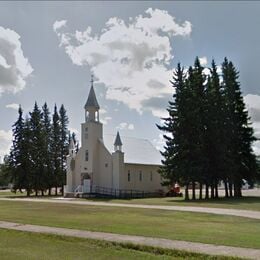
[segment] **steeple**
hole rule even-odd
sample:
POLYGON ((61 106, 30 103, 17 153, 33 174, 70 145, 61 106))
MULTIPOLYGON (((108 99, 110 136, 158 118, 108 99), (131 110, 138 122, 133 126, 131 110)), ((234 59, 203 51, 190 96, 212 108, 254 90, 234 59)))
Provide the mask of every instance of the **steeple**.
POLYGON ((95 121, 99 122, 99 110, 100 108, 98 103, 97 100, 94 89, 93 85, 94 79, 93 80, 93 75, 91 75, 91 86, 87 101, 84 107, 86 112, 86 121, 95 121))
POLYGON ((122 142, 118 131, 116 137, 114 144, 114 150, 117 151, 121 151, 122 149, 122 142))
POLYGON ((74 155, 75 151, 75 144, 73 138, 70 138, 69 149, 69 153, 70 155, 74 155))

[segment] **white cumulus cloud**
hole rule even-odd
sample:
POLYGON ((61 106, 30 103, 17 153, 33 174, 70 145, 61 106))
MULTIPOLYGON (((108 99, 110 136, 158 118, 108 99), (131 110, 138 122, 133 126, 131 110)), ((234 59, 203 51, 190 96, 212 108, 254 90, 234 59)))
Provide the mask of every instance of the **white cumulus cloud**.
POLYGON ((19 108, 19 104, 13 103, 9 104, 8 105, 7 103, 6 108, 10 108, 16 110, 20 109, 19 108))
POLYGON ((59 20, 58 22, 58 20, 54 22, 53 27, 54 32, 58 32, 56 31, 63 27, 66 26, 67 21, 65 20, 59 20))
POLYGON ((112 120, 112 117, 108 116, 101 118, 101 122, 105 125, 107 125, 108 121, 112 120))
POLYGON ((0 155, 1 159, 0 157, 0 162, 2 161, 5 155, 9 154, 10 149, 12 141, 12 132, 11 130, 7 131, 3 130, 0 130, 0 155))
POLYGON ((23 51, 21 46, 20 35, 14 31, 10 29, 6 29, 0 26, 0 95, 5 92, 10 92, 15 93, 21 90, 25 87, 26 83, 26 78, 31 74, 33 70, 27 58, 24 57, 23 51))
MULTIPOLYGON (((165 95, 172 93, 172 88, 169 87, 169 79, 171 79, 172 72, 169 66, 173 58, 173 54, 171 43, 174 36, 188 36, 191 34, 192 26, 190 22, 177 23, 174 17, 166 11, 162 10, 150 8, 146 10, 144 15, 139 15, 126 21, 116 17, 113 17, 108 20, 100 33, 93 33, 90 26, 84 31, 77 31, 74 33, 62 32, 55 26, 57 35, 63 48, 74 64, 81 66, 86 65, 90 66, 99 83, 103 83, 106 87, 106 98, 122 102, 131 109, 134 109, 141 113, 145 110, 151 111, 156 116, 158 116, 157 108, 145 107, 145 103, 149 102, 151 98, 155 97, 164 99, 165 95)), ((160 111, 162 106, 166 109, 167 103, 159 106, 160 111)))
POLYGON ((123 130, 134 130, 135 128, 133 124, 131 123, 121 122, 116 128, 116 129, 123 130))

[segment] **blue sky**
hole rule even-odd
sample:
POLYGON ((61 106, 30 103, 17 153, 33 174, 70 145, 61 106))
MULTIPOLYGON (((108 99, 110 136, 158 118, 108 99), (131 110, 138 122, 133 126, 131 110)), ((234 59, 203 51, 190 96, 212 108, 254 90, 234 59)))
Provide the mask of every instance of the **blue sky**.
MULTIPOLYGON (((213 57, 219 65, 225 56, 232 60, 240 72, 241 87, 252 119, 256 135, 260 138, 260 92, 258 71, 260 67, 260 33, 258 29, 260 22, 260 2, 226 1, 207 2, 171 1, 163 2, 155 1, 123 2, 117 1, 91 2, 22 2, 0 2, 0 153, 0 157, 8 151, 11 138, 11 126, 17 117, 17 105, 21 104, 26 114, 31 110, 36 100, 40 106, 46 101, 52 111, 55 103, 59 106, 64 103, 70 120, 70 129, 79 131, 80 123, 84 121, 84 107, 90 86, 90 74, 94 73, 96 94, 101 108, 101 120, 104 124, 104 133, 113 134, 119 129, 122 135, 150 139, 156 147, 162 146, 162 138, 155 125, 165 113, 167 101, 173 93, 169 83, 174 66, 180 61, 185 66, 191 65, 197 55, 207 67, 213 57)), ((260 142, 254 145, 255 152, 260 153, 260 142)), ((81 133, 77 133, 79 139, 81 133)))

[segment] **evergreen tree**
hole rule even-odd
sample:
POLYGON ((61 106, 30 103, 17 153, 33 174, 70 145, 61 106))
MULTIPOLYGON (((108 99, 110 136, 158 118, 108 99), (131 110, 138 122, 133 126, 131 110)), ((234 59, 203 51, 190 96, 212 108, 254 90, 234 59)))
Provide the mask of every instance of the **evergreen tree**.
POLYGON ((71 136, 71 137, 73 140, 76 148, 75 149, 76 154, 79 150, 79 142, 77 141, 75 132, 73 132, 71 136))
POLYGON ((55 195, 59 194, 58 193, 58 187, 60 183, 60 177, 62 174, 61 163, 61 148, 60 150, 61 144, 61 138, 60 140, 61 133, 60 120, 59 115, 57 111, 57 106, 55 105, 54 109, 54 113, 52 118, 52 122, 51 141, 51 148, 50 146, 52 162, 53 178, 53 183, 55 187, 55 195))
POLYGON ((209 187, 211 187, 211 198, 218 198, 218 186, 220 181, 224 181, 226 197, 232 197, 234 191, 234 196, 241 197, 241 188, 244 180, 252 183, 257 177, 257 167, 256 158, 252 150, 252 144, 255 140, 243 99, 238 80, 238 73, 232 63, 225 59, 222 65, 222 82, 220 85, 220 77, 217 72, 217 67, 213 59, 210 75, 206 78, 203 73, 203 69, 197 56, 195 60, 194 67, 189 67, 187 77, 184 76, 183 69, 178 65, 173 77, 172 85, 176 91, 173 97, 173 101, 169 101, 169 105, 167 109, 169 113, 169 117, 164 119, 164 125, 157 127, 166 133, 164 137, 166 141, 165 150, 162 154, 164 158, 160 172, 164 179, 166 184, 172 184, 176 181, 185 186, 185 199, 189 199, 188 188, 192 183, 192 198, 195 199, 195 185, 200 183, 200 199, 202 199, 202 190, 204 183, 206 187, 206 192, 205 199, 209 198, 209 187))
POLYGON ((227 190, 226 173, 227 175, 225 164, 226 166, 226 140, 224 118, 224 105, 223 92, 221 87, 220 82, 219 76, 217 72, 217 67, 214 60, 212 60, 211 74, 208 78, 206 93, 206 114, 207 118, 206 123, 206 145, 208 161, 207 167, 206 190, 206 198, 209 198, 208 191, 208 186, 211 185, 211 198, 218 198, 218 185, 220 180, 224 180, 225 185, 226 189, 226 197, 227 195, 227 190))
POLYGON ((189 150, 185 136, 187 133, 187 127, 185 128, 187 121, 185 116, 187 113, 187 92, 185 84, 185 77, 183 69, 179 63, 176 70, 173 75, 173 79, 171 82, 173 89, 174 87, 175 94, 173 94, 173 100, 169 101, 169 105, 167 109, 169 116, 168 118, 164 118, 164 125, 161 126, 157 125, 158 128, 166 133, 163 135, 166 141, 165 150, 161 152, 164 158, 162 161, 162 167, 160 168, 160 172, 164 180, 164 185, 173 185, 176 181, 186 186, 185 193, 185 199, 189 199, 188 187, 190 181, 188 172, 187 172, 189 163, 188 158, 189 150))
POLYGON ((42 113, 37 104, 37 102, 35 102, 34 108, 32 112, 28 113, 30 114, 30 143, 32 163, 33 182, 33 186, 35 191, 35 195, 38 196, 38 191, 41 191, 43 196, 44 190, 45 190, 47 185, 46 186, 45 180, 46 182, 45 173, 46 173, 44 168, 45 158, 43 158, 45 145, 43 131, 42 117, 42 113))
POLYGON ((66 182, 66 157, 68 153, 69 138, 68 137, 68 123, 69 123, 65 108, 64 109, 64 105, 61 105, 59 112, 60 124, 60 150, 61 156, 60 154, 61 164, 61 174, 59 182, 59 184, 62 188, 62 192, 64 195, 64 191, 63 188, 66 182))
POLYGON ((25 176, 25 171, 21 168, 23 168, 22 163, 22 145, 24 137, 23 134, 24 125, 23 112, 21 106, 19 106, 18 113, 18 118, 17 120, 12 127, 13 127, 12 131, 13 133, 13 140, 9 158, 9 162, 11 173, 11 180, 13 184, 13 189, 15 193, 18 190, 22 191, 23 187, 23 185, 22 181, 24 176, 25 176))
POLYGON ((194 63, 194 68, 190 67, 188 76, 187 83, 189 90, 190 95, 188 106, 189 111, 187 111, 186 117, 188 121, 187 127, 189 128, 189 132, 186 137, 188 141, 190 154, 189 155, 190 174, 192 186, 192 199, 196 199, 195 193, 195 189, 196 183, 200 183, 200 199, 202 199, 202 186, 205 181, 206 176, 207 164, 207 160, 205 144, 205 136, 206 132, 205 123, 206 118, 205 113, 205 77, 203 74, 203 68, 200 64, 199 58, 197 56, 194 63))
POLYGON ((46 102, 45 102, 42 108, 43 114, 42 120, 43 130, 43 140, 44 144, 43 149, 44 171, 44 178, 45 188, 49 190, 49 195, 51 195, 51 190, 53 183, 53 174, 51 155, 51 130, 52 130, 50 118, 50 113, 46 102))
POLYGON ((29 144, 28 125, 28 121, 24 122, 23 116, 23 112, 21 106, 19 106, 18 113, 19 115, 17 120, 13 126, 13 143, 11 148, 10 155, 8 158, 9 169, 11 176, 11 181, 13 184, 13 189, 15 193, 18 189, 21 193, 24 188, 25 190, 26 188, 27 196, 29 196, 31 192, 31 159, 29 155, 29 144))
POLYGON ((11 181, 11 174, 9 164, 9 156, 5 155, 7 156, 4 156, 4 159, 2 164, 0 164, 0 187, 8 187, 8 186, 11 181))
POLYGON ((226 99, 226 127, 227 125, 229 139, 228 146, 230 170, 233 173, 229 176, 230 188, 230 194, 232 197, 232 188, 234 188, 234 196, 238 197, 242 196, 241 189, 244 179, 250 182, 255 178, 257 169, 255 156, 252 150, 252 144, 256 139, 253 135, 253 129, 250 125, 248 114, 245 106, 240 88, 240 84, 238 81, 239 74, 232 63, 225 58, 225 59, 222 65, 224 94, 226 99))

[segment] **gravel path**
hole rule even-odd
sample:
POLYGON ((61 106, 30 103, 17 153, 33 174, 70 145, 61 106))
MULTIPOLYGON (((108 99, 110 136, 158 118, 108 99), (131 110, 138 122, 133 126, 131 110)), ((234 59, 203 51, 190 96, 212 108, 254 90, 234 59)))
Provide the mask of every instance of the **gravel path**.
POLYGON ((176 211, 195 212, 202 213, 206 213, 222 215, 229 215, 249 218, 256 219, 260 219, 260 211, 244 210, 235 209, 213 208, 202 207, 184 206, 175 206, 155 205, 133 204, 116 203, 102 202, 81 201, 70 199, 54 199, 22 198, 0 198, 0 200, 15 201, 20 201, 39 202, 58 203, 69 204, 84 205, 99 206, 126 207, 130 208, 153 209, 165 210, 176 211))
POLYGON ((141 245, 153 246, 158 247, 170 249, 175 249, 188 251, 207 254, 212 255, 217 255, 234 256, 247 258, 254 259, 260 259, 260 250, 256 249, 244 248, 225 246, 206 244, 173 240, 157 238, 138 236, 122 235, 110 233, 99 232, 95 232, 72 229, 43 226, 36 225, 22 224, 10 222, 0 221, 0 228, 16 230, 30 232, 39 233, 43 233, 59 235, 93 239, 115 242, 124 243, 131 243, 141 245))

